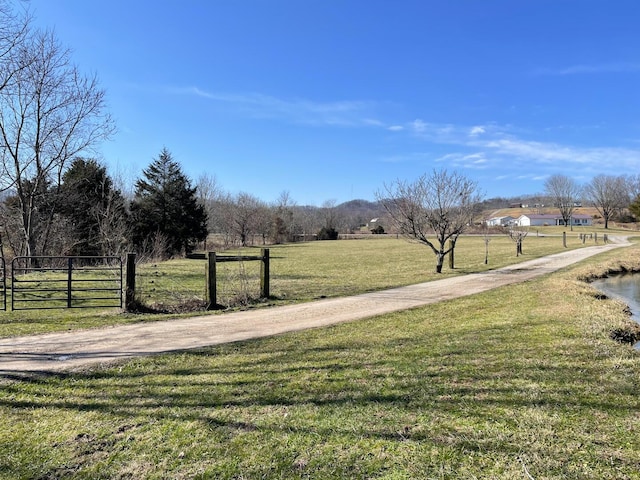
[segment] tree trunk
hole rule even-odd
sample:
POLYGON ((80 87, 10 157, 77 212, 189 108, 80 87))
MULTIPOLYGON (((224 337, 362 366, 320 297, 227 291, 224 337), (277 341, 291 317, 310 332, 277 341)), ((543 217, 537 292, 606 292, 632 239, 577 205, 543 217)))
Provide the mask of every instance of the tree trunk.
POLYGON ((436 273, 441 273, 442 271, 444 260, 445 256, 443 252, 440 252, 436 254, 437 258, 436 271, 436 273))
POLYGON ((452 271, 455 267, 455 260, 454 255, 455 245, 455 241, 451 239, 449 241, 450 252, 449 253, 449 266, 452 271))

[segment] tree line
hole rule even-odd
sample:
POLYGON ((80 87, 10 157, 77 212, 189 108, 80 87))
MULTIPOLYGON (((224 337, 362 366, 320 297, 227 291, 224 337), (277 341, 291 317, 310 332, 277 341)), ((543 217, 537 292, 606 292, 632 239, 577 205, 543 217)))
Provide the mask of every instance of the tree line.
POLYGON ((545 193, 552 203, 549 207, 557 208, 563 220, 564 225, 571 225, 570 221, 575 209, 584 204, 595 207, 604 222, 604 228, 608 230, 610 221, 617 219, 624 220, 636 220, 628 215, 630 214, 640 218, 640 175, 612 175, 600 174, 594 177, 588 182, 582 185, 574 179, 566 175, 557 174, 549 177, 545 182, 545 193))
MULTIPOLYGON (((453 269, 455 247, 459 236, 473 226, 483 204, 482 195, 476 182, 457 172, 448 172, 445 168, 423 175, 411 182, 396 180, 386 185, 376 194, 379 201, 384 207, 396 229, 406 237, 428 246, 436 258, 436 272, 441 273, 447 254, 453 269)), ((556 174, 547 178, 544 184, 545 191, 537 204, 539 208, 554 208, 558 210, 565 226, 572 226, 571 220, 575 210, 584 200, 597 209, 604 221, 605 230, 609 228, 609 222, 615 218, 619 218, 627 211, 636 216, 640 216, 640 175, 632 176, 597 175, 585 185, 581 185, 574 179, 566 175, 556 174)), ((511 227, 506 233, 516 244, 517 255, 522 254, 522 242, 528 231, 511 227)), ((485 242, 488 248, 490 237, 485 234, 485 242)))
MULTIPOLYGON (((322 237, 322 232, 353 231, 375 211, 375 204, 365 201, 360 213, 348 215, 331 200, 321 207, 297 206, 286 190, 271 205, 245 192, 234 195, 224 192, 212 175, 204 174, 194 183, 184 174, 180 165, 165 147, 143 171, 130 198, 121 192, 125 189, 108 174, 107 167, 94 159, 75 157, 56 183, 46 181, 39 184, 37 192, 32 192, 33 184, 24 184, 21 191, 29 193, 34 206, 29 241, 25 238, 21 201, 17 190, 7 190, 0 204, 0 237, 15 255, 70 255, 93 256, 120 255, 133 250, 148 258, 160 259, 189 253, 199 246, 204 249, 290 242, 322 237)), ((347 211, 355 212, 353 205, 347 211)))

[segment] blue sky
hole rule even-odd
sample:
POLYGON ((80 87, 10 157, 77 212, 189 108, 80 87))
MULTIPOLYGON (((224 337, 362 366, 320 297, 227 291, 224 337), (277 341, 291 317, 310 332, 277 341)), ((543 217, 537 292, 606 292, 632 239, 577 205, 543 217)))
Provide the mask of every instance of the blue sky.
POLYGON ((85 73, 97 72, 119 131, 98 149, 106 165, 132 180, 166 147, 194 181, 203 173, 214 175, 222 189, 233 194, 246 191, 269 203, 286 190, 298 204, 320 205, 327 200, 375 199, 375 191, 394 179, 412 180, 437 168, 456 170, 477 181, 486 197, 541 193, 546 176, 565 173, 583 184, 598 174, 640 174, 640 3, 635 0, 421 0, 180 0, 30 0, 37 25, 54 28, 61 41, 73 50, 73 59, 85 73))

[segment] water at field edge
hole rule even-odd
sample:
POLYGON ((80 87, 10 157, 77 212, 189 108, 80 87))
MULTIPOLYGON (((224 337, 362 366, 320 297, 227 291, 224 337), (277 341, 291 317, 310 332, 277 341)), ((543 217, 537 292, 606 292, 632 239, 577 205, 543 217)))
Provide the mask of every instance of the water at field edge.
MULTIPOLYGON (((592 283, 593 286, 607 295, 607 296, 621 300, 627 304, 632 314, 632 318, 640 324, 640 274, 635 274, 629 273, 627 274, 613 275, 603 279, 598 279, 592 283)), ((640 341, 633 346, 640 351, 640 341)))

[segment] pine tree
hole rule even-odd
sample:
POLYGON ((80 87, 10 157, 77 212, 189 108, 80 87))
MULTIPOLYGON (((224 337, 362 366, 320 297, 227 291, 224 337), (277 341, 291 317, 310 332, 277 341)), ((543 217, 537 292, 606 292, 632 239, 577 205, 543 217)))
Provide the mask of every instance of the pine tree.
POLYGON ((133 243, 140 250, 144 250, 145 246, 162 243, 164 251, 158 253, 169 257, 181 252, 188 253, 192 251, 195 242, 205 240, 207 233, 207 216, 203 206, 198 203, 196 195, 196 188, 191 186, 191 182, 183 173, 179 164, 174 161, 169 151, 165 147, 156 159, 143 171, 144 177, 136 181, 136 192, 131 206, 133 243), (162 242, 157 241, 161 238, 162 242))
POLYGON ((65 173, 58 197, 58 210, 60 214, 67 218, 75 240, 73 247, 69 253, 76 255, 112 255, 120 253, 122 246, 127 241, 124 237, 126 219, 127 215, 124 199, 119 191, 114 189, 112 180, 107 174, 106 168, 93 159, 76 158, 69 169, 65 173))

